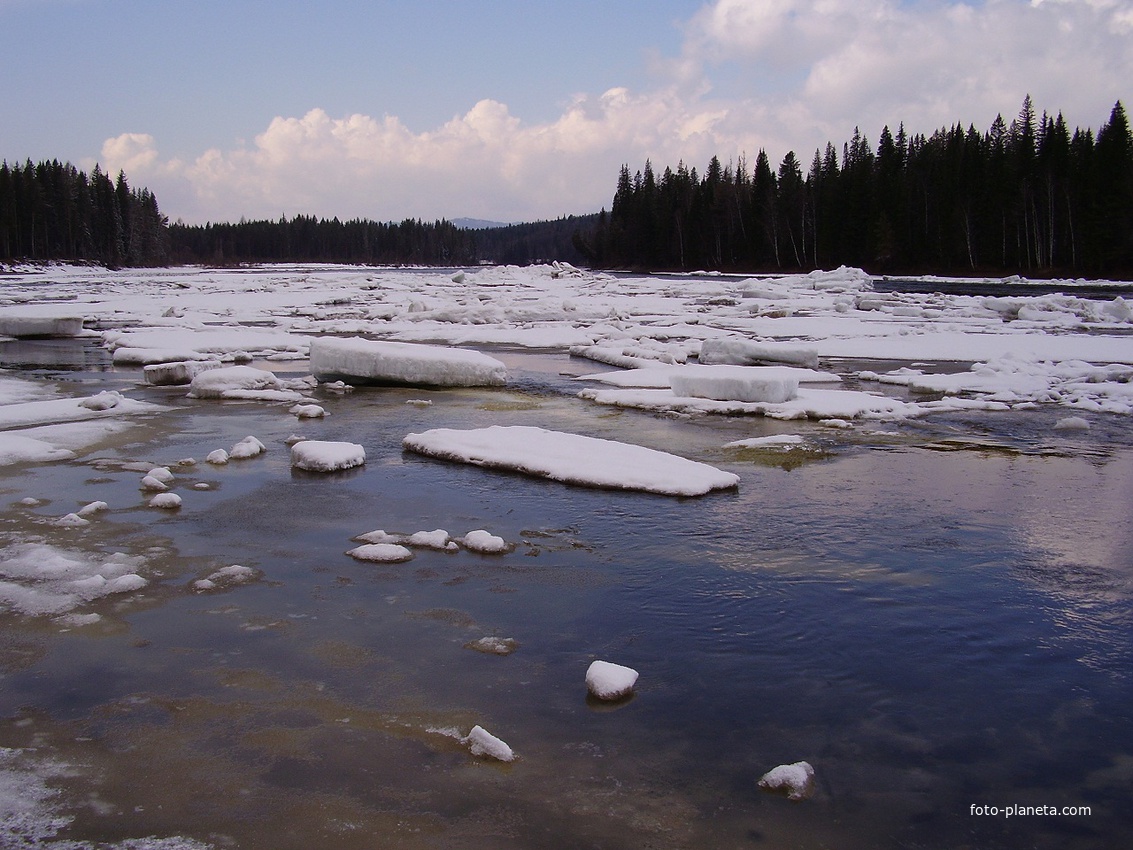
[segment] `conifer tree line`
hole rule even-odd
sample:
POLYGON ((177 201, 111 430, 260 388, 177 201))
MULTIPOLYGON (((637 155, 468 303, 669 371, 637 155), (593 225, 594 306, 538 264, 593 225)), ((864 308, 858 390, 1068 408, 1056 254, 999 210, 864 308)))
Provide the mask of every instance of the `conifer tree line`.
POLYGON ((858 129, 839 154, 831 142, 815 153, 807 172, 792 151, 774 169, 765 151, 760 150, 753 167, 743 158, 725 166, 714 156, 702 176, 682 162, 658 175, 649 161, 631 177, 628 165, 621 168, 610 213, 603 211, 593 232, 576 234, 575 243, 594 267, 620 268, 742 270, 805 270, 851 265, 879 273, 920 273, 1133 276, 1133 135, 1120 100, 1096 135, 1089 129, 1070 131, 1061 115, 1037 117, 1029 94, 1010 125, 999 115, 986 133, 956 125, 925 136, 883 128, 875 150, 858 129))
POLYGON ((199 225, 173 224, 170 228, 172 258, 177 262, 212 264, 291 262, 330 262, 383 265, 396 264, 451 265, 475 263, 478 259, 474 234, 445 220, 432 222, 410 219, 397 223, 384 223, 363 219, 341 220, 298 215, 289 219, 245 221, 199 225))
POLYGON ((113 180, 96 165, 89 176, 71 165, 54 160, 33 165, 30 159, 21 165, 0 164, 0 261, 25 260, 38 261, 57 260, 94 262, 108 267, 161 265, 167 262, 169 245, 166 219, 159 211, 156 199, 148 189, 132 190, 122 172, 113 180))

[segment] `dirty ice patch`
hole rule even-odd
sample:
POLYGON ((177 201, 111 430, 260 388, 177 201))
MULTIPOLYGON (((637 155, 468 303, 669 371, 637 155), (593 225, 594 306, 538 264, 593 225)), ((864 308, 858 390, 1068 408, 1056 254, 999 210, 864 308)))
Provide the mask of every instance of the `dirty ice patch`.
POLYGON ((504 469, 571 484, 608 488, 646 491, 665 495, 698 496, 714 490, 738 486, 739 477, 706 464, 636 445, 528 426, 492 426, 472 430, 438 429, 405 436, 403 448, 428 456, 466 463, 487 468, 504 469))
POLYGON ((343 339, 332 338, 312 340, 310 354, 310 370, 320 382, 340 380, 351 382, 450 387, 499 386, 507 382, 507 370, 503 362, 477 351, 411 343, 367 340, 359 338, 343 339))
POLYGON ((104 555, 69 551, 44 543, 28 543, 9 547, 0 553, 0 606, 28 616, 59 615, 68 613, 88 602, 109 595, 137 591, 149 582, 137 572, 143 564, 143 559, 119 553, 104 555))

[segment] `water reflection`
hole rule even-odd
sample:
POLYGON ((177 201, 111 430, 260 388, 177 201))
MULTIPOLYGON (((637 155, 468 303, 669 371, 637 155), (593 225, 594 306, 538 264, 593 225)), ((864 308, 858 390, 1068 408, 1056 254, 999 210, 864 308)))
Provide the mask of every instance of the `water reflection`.
MULTIPOLYGON (((221 846, 321 847, 740 846, 1099 846, 1126 834, 1131 643, 1128 509, 1133 479, 1126 424, 1099 454, 925 450, 945 426, 862 427, 843 433, 792 422, 825 450, 814 462, 779 466, 721 447, 730 440, 783 430, 783 423, 712 417, 688 420, 579 404, 561 358, 538 354, 520 385, 502 391, 370 389, 319 397, 330 416, 301 424, 280 405, 191 402, 170 391, 139 388, 137 394, 182 405, 68 463, 3 469, 8 504, 32 492, 45 502, 3 513, 4 541, 61 535, 43 522, 97 497, 112 504, 95 528, 67 533, 66 545, 147 554, 153 585, 135 598, 98 602, 101 624, 65 631, 51 623, 1 615, 7 645, 0 695, 0 746, 30 746, 81 767, 65 783, 76 806, 75 837, 106 842, 145 835, 186 835, 221 846), (399 441, 410 431, 504 423, 557 428, 633 442, 725 466, 743 477, 739 490, 694 500, 588 490, 404 454, 399 441), (507 556, 421 550, 405 565, 366 565, 344 556, 353 536, 379 528, 401 533, 444 528, 455 536, 482 527, 517 545, 507 556), (363 443, 367 465, 343 477, 293 474, 286 440, 295 434, 363 443), (637 696, 616 711, 592 711, 582 682, 587 665, 598 657, 641 670, 637 696), (802 805, 758 794, 755 781, 769 768, 804 758, 816 766, 819 791, 802 805), (177 473, 184 506, 174 516, 148 510, 137 488, 140 467, 197 457, 177 473), (1090 819, 972 821, 970 804, 1091 804, 1090 819), (504 739, 520 756, 508 766, 473 759, 457 739, 476 723, 504 739), (219 593, 195 593, 191 582, 234 562, 262 570, 263 580, 219 593), (269 446, 265 456, 213 469, 199 459, 252 433, 269 446), (515 638, 520 647, 505 657, 467 648, 482 636, 515 638)), ((1010 445, 1022 440, 1011 420, 988 416, 979 428, 1010 445)))

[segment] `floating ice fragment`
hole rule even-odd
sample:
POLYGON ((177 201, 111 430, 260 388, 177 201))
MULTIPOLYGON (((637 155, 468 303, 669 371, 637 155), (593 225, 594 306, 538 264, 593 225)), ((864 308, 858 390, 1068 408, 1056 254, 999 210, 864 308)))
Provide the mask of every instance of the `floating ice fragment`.
POLYGON ((758 782, 758 787, 766 791, 787 795, 788 799, 798 801, 809 797, 814 793, 815 776, 813 767, 805 760, 791 764, 778 766, 765 774, 758 782))
POLYGON ((611 701, 620 699, 628 695, 632 692, 639 675, 637 671, 625 666, 599 660, 595 660, 588 668, 585 679, 589 693, 600 700, 611 701))
POLYGON ((510 746, 481 727, 477 724, 472 729, 467 737, 463 738, 461 742, 468 745, 471 753, 476 756, 492 758, 500 761, 511 762, 515 760, 515 755, 510 746))
POLYGON ((54 521, 54 525, 66 528, 73 528, 89 526, 91 522, 75 513, 70 513, 61 517, 54 521))
POLYGON ((218 569, 205 578, 193 582, 191 586, 195 592, 208 592, 227 588, 256 581, 262 576, 262 571, 241 565, 232 565, 218 569))
POLYGON ((1060 419, 1053 426, 1057 430, 1082 431, 1087 430, 1091 427, 1089 421, 1082 417, 1073 416, 1060 419))
POLYGON ((501 537, 494 535, 487 531, 482 529, 469 532, 460 540, 466 549, 482 554, 504 554, 511 551, 513 547, 501 537))
POLYGON ((301 419, 323 418, 326 414, 325 409, 316 404, 296 404, 288 411, 292 414, 301 419))
POLYGON ((493 636, 486 636, 465 644, 465 648, 472 649, 481 653, 505 656, 515 651, 520 646, 514 638, 501 638, 493 636))
POLYGON ((389 543, 370 543, 351 549, 346 553, 357 560, 381 563, 397 563, 407 561, 413 558, 413 554, 411 550, 401 545, 389 543))
POLYGON ((310 471, 325 472, 344 470, 363 465, 365 461, 365 450, 361 445, 348 442, 305 440, 291 445, 291 463, 292 467, 310 471))
POLYGON ((312 341, 310 351, 310 369, 319 381, 345 380, 378 383, 432 386, 497 386, 506 383, 507 369, 502 362, 480 352, 455 348, 408 343, 354 339, 317 339, 312 341))
POLYGON ((209 453, 206 457, 206 462, 215 465, 226 465, 229 461, 229 456, 228 452, 222 449, 218 449, 209 453))
POLYGON ((418 531, 408 536, 404 541, 405 545, 446 551, 454 551, 458 548, 445 529, 437 529, 432 531, 418 531))
POLYGON ((406 449, 430 456, 491 468, 501 468, 572 484, 644 491, 668 495, 692 496, 739 485, 739 477, 706 464, 636 445, 528 426, 491 426, 472 430, 436 429, 405 437, 402 444, 406 449))
POLYGON ((173 386, 190 384, 196 376, 205 371, 223 368, 223 364, 214 360, 184 360, 184 361, 164 363, 152 363, 143 367, 143 376, 146 383, 155 386, 173 386))
POLYGON ((281 383, 274 373, 247 366, 233 366, 203 371, 192 378, 189 395, 192 398, 239 398, 243 393, 282 389, 281 383))
POLYGON ((165 482, 148 474, 141 481, 141 489, 149 491, 160 492, 167 490, 168 486, 165 482))
POLYGON ((722 365, 718 366, 687 366, 669 373, 669 382, 674 394, 678 396, 713 399, 722 401, 761 402, 776 404, 785 402, 797 397, 799 383, 796 378, 783 375, 772 367, 722 365))
POLYGON ((82 407, 90 410, 99 411, 103 411, 112 409, 118 406, 123 400, 123 396, 118 391, 103 391, 95 395, 81 400, 77 403, 82 407))
POLYGON ((767 362, 784 363, 811 368, 816 368, 818 364, 818 351, 814 348, 784 343, 761 343, 750 339, 726 337, 709 339, 703 341, 698 359, 701 364, 708 365, 726 364, 739 365, 755 365, 767 362))
POLYGON ((74 337, 82 332, 84 318, 79 316, 15 315, 0 316, 0 335, 12 337, 74 337))
POLYGON ((77 514, 82 517, 86 517, 98 513, 108 510, 109 506, 107 502, 103 501, 92 501, 79 510, 77 514))
POLYGON ((182 500, 179 495, 172 493, 160 493, 152 498, 148 504, 151 507, 171 510, 180 508, 182 505, 182 500))
POLYGON ((258 456, 266 451, 265 445, 254 436, 249 435, 234 445, 228 453, 229 459, 246 459, 258 456))
POLYGON ((167 482, 172 481, 174 477, 172 472, 166 467, 157 467, 150 470, 146 475, 162 482, 167 482))

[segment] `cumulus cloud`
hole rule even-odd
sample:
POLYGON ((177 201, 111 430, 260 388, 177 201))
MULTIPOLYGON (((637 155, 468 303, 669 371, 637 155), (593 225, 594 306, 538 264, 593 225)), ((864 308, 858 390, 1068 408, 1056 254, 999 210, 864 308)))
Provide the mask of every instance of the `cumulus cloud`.
POLYGON ((105 171, 125 170, 132 183, 150 185, 169 215, 197 221, 309 214, 386 219, 470 216, 503 220, 528 220, 608 207, 619 166, 639 167, 649 157, 659 169, 681 160, 701 168, 714 153, 726 160, 765 149, 775 162, 791 149, 806 163, 815 149, 847 140, 856 125, 873 140, 883 125, 927 133, 958 121, 985 129, 998 112, 1010 118, 1028 92, 1040 109, 1062 110, 1071 126, 1098 126, 1133 78, 1133 54, 1127 40, 1133 29, 1133 0, 988 0, 980 4, 939 0, 912 4, 895 0, 714 0, 686 22, 680 55, 651 58, 658 83, 649 91, 613 88, 599 95, 579 94, 551 122, 528 124, 497 100, 483 99, 439 127, 414 132, 396 116, 334 115, 316 108, 299 117, 278 116, 250 143, 205 151, 189 161, 163 160, 151 135, 129 133, 107 140, 101 153, 105 171))

